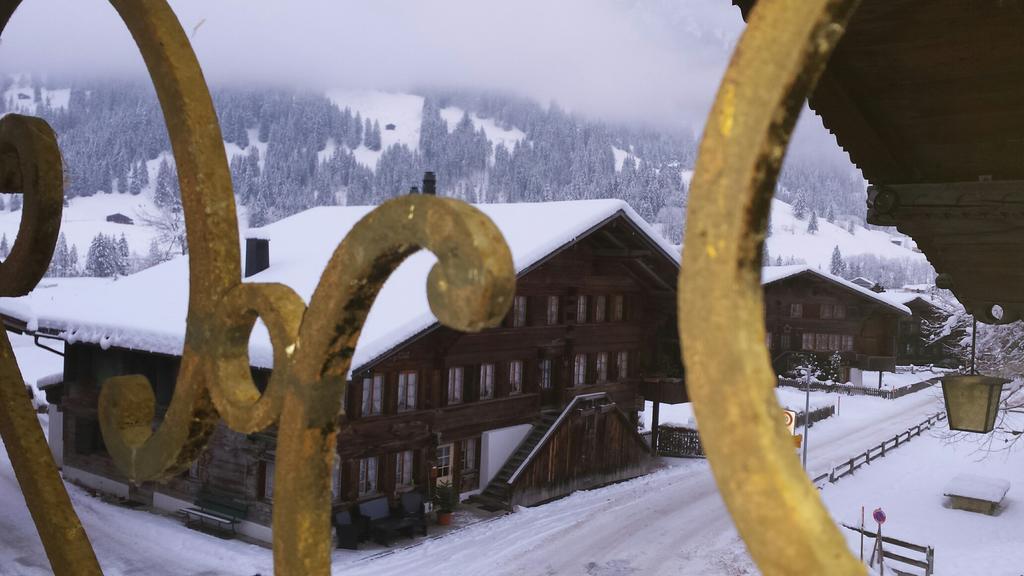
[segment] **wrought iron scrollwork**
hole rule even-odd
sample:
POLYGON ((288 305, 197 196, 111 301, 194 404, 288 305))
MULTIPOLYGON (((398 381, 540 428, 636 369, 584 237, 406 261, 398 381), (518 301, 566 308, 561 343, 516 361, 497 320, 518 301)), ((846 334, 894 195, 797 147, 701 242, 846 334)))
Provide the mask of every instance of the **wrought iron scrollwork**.
MULTIPOLYGON (((277 424, 278 442, 273 519, 275 572, 282 574, 328 574, 330 570, 330 476, 347 374, 360 331, 379 289, 405 258, 424 247, 438 256, 425 285, 431 309, 444 325, 471 332, 500 323, 511 304, 516 280, 511 254, 499 230, 484 214, 462 202, 430 196, 407 196, 384 203, 358 222, 332 256, 308 307, 290 288, 279 284, 242 283, 235 204, 222 137, 206 83, 186 35, 165 0, 110 0, 132 35, 147 66, 163 110, 177 167, 189 246, 190 298, 183 355, 173 397, 162 422, 153 430, 155 402, 151 385, 143 376, 119 376, 103 382, 99 400, 100 423, 107 450, 133 483, 166 478, 185 470, 200 453, 220 420, 236 431, 249 434, 277 424), (257 317, 267 326, 274 352, 274 368, 268 387, 261 395, 250 377, 247 344, 257 317)), ((100 574, 99 567, 58 475, 22 385, 6 335, 0 341, 0 430, 55 572, 62 574, 100 574)), ((0 183, 25 192, 24 225, 7 262, 0 265, 0 296, 21 296, 35 287, 51 259, 60 222, 63 174, 55 136, 43 120, 12 115, 0 120, 0 183)), ((19 1, 0 2, 0 22, 5 26, 19 1)))
POLYGON ((859 2, 855 0, 760 0, 755 6, 723 80, 705 128, 689 198, 688 219, 679 288, 679 325, 689 391, 700 426, 700 435, 723 499, 754 560, 765 574, 864 574, 866 570, 852 555, 794 454, 773 389, 775 377, 765 345, 764 312, 760 280, 762 247, 775 182, 798 114, 859 2))

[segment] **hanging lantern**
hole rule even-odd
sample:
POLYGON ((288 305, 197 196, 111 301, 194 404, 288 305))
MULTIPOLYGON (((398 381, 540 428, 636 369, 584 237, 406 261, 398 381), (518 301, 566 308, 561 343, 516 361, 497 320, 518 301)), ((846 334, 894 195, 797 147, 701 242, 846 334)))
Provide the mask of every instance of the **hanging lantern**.
POLYGON ((1003 385, 1011 380, 1001 378, 979 375, 955 375, 942 378, 943 391, 950 430, 980 433, 987 433, 993 430, 1003 385))

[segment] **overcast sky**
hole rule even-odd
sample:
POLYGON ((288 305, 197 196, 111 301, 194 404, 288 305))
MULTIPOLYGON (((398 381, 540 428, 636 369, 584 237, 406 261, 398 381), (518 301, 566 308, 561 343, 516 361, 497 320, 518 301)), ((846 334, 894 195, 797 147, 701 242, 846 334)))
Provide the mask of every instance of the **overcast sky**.
MULTIPOLYGON (((728 0, 423 0, 169 0, 192 41, 208 80, 213 84, 268 83, 317 89, 345 87, 401 90, 424 86, 483 88, 517 93, 546 103, 552 100, 575 112, 611 120, 641 121, 674 128, 701 129, 733 44, 744 28, 739 12, 728 0)), ((70 76, 144 76, 144 67, 131 38, 108 3, 103 0, 29 0, 15 13, 0 43, 0 71, 25 71, 70 76)), ((834 161, 846 160, 815 116, 807 113, 797 134, 800 151, 814 151, 834 161)))

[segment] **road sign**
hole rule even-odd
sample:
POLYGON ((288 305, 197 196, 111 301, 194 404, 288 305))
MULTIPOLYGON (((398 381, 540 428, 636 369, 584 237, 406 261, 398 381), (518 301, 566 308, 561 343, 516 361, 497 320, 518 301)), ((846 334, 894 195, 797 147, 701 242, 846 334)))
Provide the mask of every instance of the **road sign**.
POLYGON ((795 432, 795 428, 796 412, 789 410, 784 410, 784 421, 790 434, 793 435, 795 432))
POLYGON ((799 449, 802 445, 803 435, 793 435, 792 437, 794 442, 794 446, 799 449))
POLYGON ((872 514, 873 519, 879 524, 884 524, 886 520, 886 516, 884 512, 881 508, 876 508, 872 514))

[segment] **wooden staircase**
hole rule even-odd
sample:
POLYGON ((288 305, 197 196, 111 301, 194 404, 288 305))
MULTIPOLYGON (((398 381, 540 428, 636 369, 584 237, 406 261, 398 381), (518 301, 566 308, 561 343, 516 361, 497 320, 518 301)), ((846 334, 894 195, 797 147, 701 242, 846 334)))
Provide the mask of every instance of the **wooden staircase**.
POLYGON ((481 508, 489 511, 504 510, 510 509, 510 486, 508 482, 519 466, 528 458, 531 453, 558 419, 560 412, 556 410, 543 411, 541 416, 533 425, 532 429, 507 460, 503 466, 480 494, 473 496, 470 500, 475 503, 481 508))

